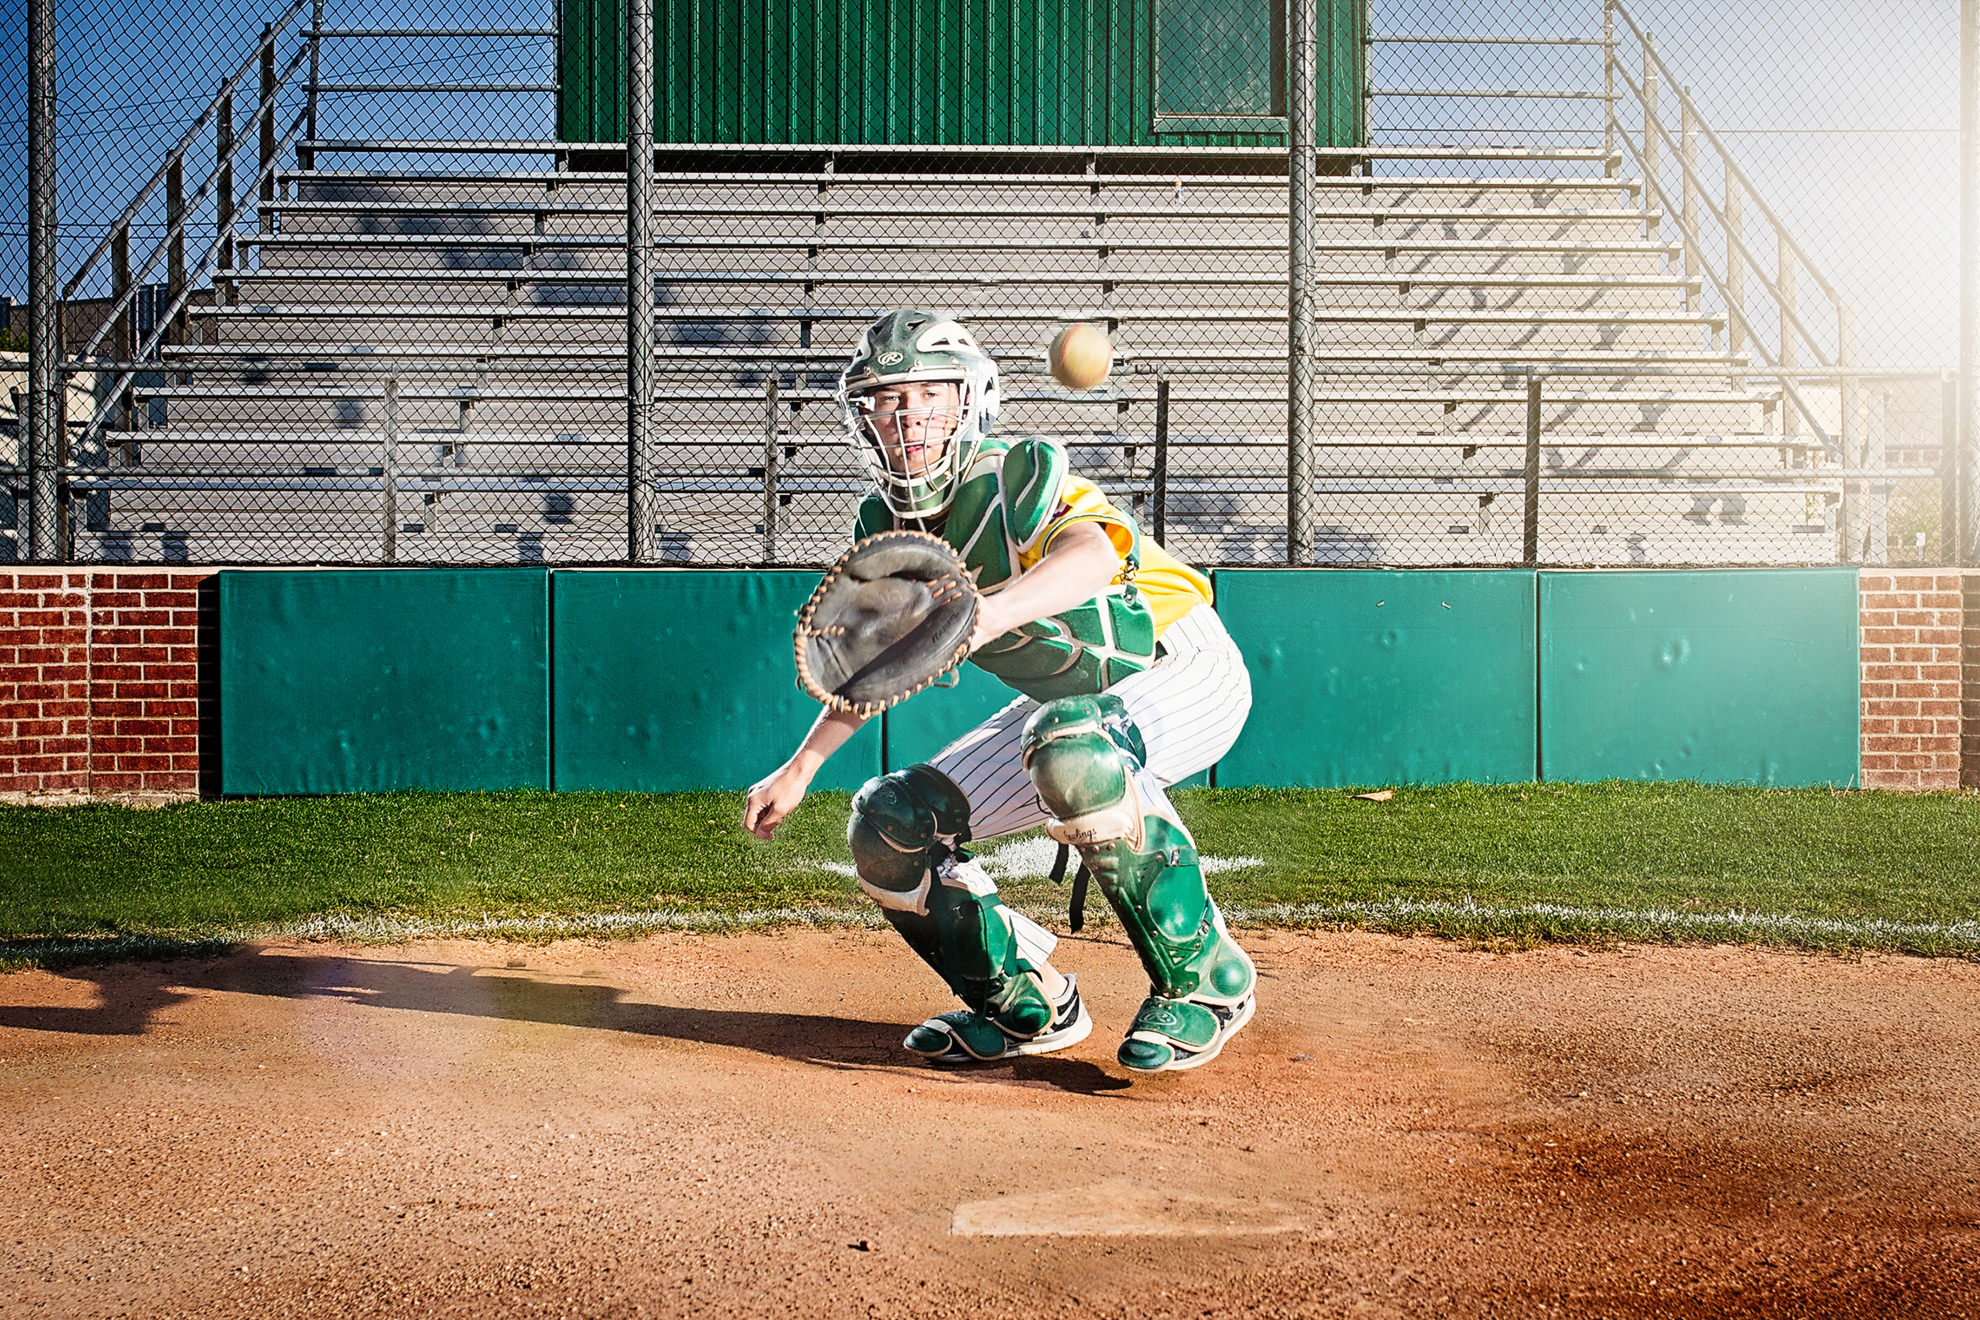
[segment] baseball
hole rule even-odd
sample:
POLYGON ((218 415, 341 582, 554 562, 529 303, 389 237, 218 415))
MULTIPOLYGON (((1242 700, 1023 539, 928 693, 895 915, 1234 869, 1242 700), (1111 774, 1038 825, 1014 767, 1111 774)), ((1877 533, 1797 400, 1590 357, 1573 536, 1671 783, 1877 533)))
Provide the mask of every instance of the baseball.
POLYGON ((1048 363, 1051 374, 1060 384, 1075 390, 1092 390, 1106 379, 1112 365, 1113 347, 1105 332, 1090 324, 1078 323, 1066 327, 1053 339, 1048 354, 1048 363))

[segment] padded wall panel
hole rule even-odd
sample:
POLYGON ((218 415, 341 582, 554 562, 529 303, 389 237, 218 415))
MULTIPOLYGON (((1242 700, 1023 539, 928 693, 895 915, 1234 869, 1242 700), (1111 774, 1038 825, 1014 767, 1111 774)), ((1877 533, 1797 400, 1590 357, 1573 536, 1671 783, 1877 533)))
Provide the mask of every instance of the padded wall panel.
POLYGON ((455 790, 548 787, 548 573, 541 569, 225 571, 219 575, 222 792, 247 794, 337 793, 415 788, 455 790))
POLYGON ((1859 774, 1859 665, 1857 572, 1833 569, 1541 573, 1541 762, 1546 779, 1686 780, 1769 785, 1850 784, 1859 774))
POLYGON ((883 765, 891 771, 931 759, 946 745, 1021 695, 988 673, 970 664, 963 665, 955 688, 928 688, 885 713, 883 765))
POLYGON ((1218 609, 1245 657, 1253 681, 1253 707, 1245 732, 1216 769, 1217 785, 1315 786, 1531 780, 1536 768, 1534 573, 1527 571, 1238 570, 1215 574, 1218 609))
MULTIPOLYGON (((555 786, 563 790, 664 791, 746 787, 778 766, 795 748, 821 708, 796 685, 792 640, 796 613, 818 581, 815 571, 559 570, 553 575, 553 710, 555 786)), ((879 722, 871 721, 823 767, 814 788, 855 788, 880 769, 879 722)))

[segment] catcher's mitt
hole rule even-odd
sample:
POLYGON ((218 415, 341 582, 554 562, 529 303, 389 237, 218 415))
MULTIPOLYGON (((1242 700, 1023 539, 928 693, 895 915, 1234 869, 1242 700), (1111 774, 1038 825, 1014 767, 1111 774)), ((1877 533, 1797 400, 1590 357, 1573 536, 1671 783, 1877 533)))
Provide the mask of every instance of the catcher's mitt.
POLYGON ((869 717, 925 688, 959 666, 965 658, 982 601, 973 576, 955 550, 936 536, 916 531, 890 531, 870 536, 851 547, 825 576, 800 613, 794 641, 799 682, 811 696, 830 707, 869 717))

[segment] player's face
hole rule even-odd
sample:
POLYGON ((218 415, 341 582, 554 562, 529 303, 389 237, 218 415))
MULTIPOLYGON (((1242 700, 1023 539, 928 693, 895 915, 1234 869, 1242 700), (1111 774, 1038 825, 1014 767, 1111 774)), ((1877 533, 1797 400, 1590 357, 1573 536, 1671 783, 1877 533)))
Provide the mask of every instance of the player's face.
POLYGON ((918 381, 871 390, 861 401, 870 432, 879 445, 890 470, 903 477, 921 477, 937 467, 945 455, 949 440, 959 426, 960 386, 951 381, 918 381))

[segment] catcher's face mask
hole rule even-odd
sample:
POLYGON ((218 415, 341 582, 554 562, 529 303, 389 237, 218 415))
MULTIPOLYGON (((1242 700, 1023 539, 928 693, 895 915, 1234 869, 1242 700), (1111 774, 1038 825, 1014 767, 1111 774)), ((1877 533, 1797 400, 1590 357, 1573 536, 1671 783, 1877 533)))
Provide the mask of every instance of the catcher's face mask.
POLYGON ((929 312, 890 313, 867 328, 841 381, 841 399, 854 448, 886 504, 897 517, 924 520, 945 513, 996 416, 997 368, 965 328, 952 320, 929 312))
POLYGON ((928 380, 883 387, 851 396, 851 405, 860 412, 867 441, 877 448, 891 476, 924 481, 941 472, 953 437, 961 424, 961 382, 928 380))

